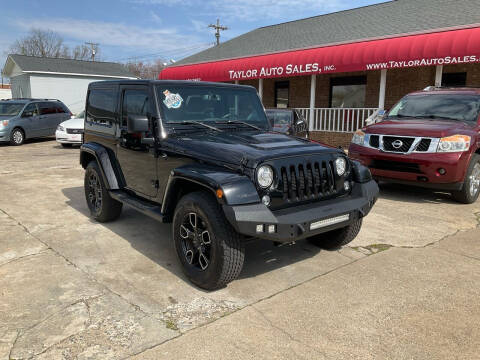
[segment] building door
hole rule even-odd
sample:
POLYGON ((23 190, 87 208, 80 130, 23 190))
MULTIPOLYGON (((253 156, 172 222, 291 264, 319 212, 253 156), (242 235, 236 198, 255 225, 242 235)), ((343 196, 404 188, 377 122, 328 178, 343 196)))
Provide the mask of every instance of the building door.
POLYGON ((158 190, 157 181, 157 161, 152 146, 147 144, 143 144, 141 140, 142 136, 153 137, 148 134, 134 133, 127 132, 127 120, 129 116, 150 116, 153 106, 151 92, 147 86, 133 85, 131 86, 122 86, 121 91, 122 95, 121 100, 121 106, 120 135, 117 146, 117 157, 121 167, 126 183, 127 188, 139 193, 152 197, 156 195, 158 190))
POLYGON ((275 107, 278 108, 288 108, 289 106, 289 81, 282 81, 280 82, 275 82, 275 107))

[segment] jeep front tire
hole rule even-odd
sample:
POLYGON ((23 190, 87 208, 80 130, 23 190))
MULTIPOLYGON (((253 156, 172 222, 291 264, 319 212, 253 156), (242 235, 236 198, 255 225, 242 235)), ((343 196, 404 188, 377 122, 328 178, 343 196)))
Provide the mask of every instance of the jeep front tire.
POLYGON ((237 278, 242 269, 244 260, 244 247, 241 237, 228 222, 212 194, 205 192, 193 192, 182 197, 175 210, 172 230, 176 252, 185 274, 191 282, 204 289, 213 290, 220 288, 237 278))
POLYGON ((346 245, 355 239, 361 229, 363 219, 359 218, 354 220, 351 224, 345 227, 324 233, 308 238, 309 241, 318 246, 328 250, 333 249, 337 249, 341 247, 346 245))
POLYGON ((99 222, 106 222, 114 220, 120 216, 123 204, 120 202, 112 198, 106 188, 98 165, 96 161, 91 161, 86 168, 84 182, 85 197, 92 217, 99 222))

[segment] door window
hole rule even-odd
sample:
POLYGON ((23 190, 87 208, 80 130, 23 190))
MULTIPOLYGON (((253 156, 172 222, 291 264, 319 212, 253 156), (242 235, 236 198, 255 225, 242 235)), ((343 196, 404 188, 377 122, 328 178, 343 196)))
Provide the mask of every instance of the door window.
POLYGON ((27 105, 25 109, 24 110, 23 114, 31 113, 32 115, 30 116, 37 116, 38 114, 38 109, 36 104, 34 103, 27 105))
POLYGON ((149 95, 147 90, 135 89, 128 89, 124 91, 122 110, 122 126, 127 127, 127 120, 128 116, 137 115, 141 115, 146 116, 150 112, 149 105, 149 95))
POLYGON ((42 102, 44 103, 40 103, 39 108, 40 115, 49 115, 54 114, 56 113, 56 109, 55 104, 54 104, 50 102, 42 102))
POLYGON ((102 88, 100 89, 94 89, 90 90, 88 95, 87 106, 86 121, 95 123, 104 124, 115 121, 116 93, 114 88, 102 88))

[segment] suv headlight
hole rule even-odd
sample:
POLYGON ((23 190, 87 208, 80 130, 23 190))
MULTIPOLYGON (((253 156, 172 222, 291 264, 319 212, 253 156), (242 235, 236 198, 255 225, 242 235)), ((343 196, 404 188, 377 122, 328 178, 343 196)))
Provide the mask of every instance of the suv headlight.
POLYGON ((342 157, 340 157, 335 160, 335 166, 338 176, 342 176, 345 174, 347 165, 346 160, 342 157))
POLYGON ((267 188, 272 185, 274 176, 273 175, 273 170, 270 166, 266 165, 261 165, 257 170, 257 181, 261 188, 267 188))
POLYGON ((357 130, 354 134, 352 139, 352 143, 355 144, 363 146, 364 144, 365 137, 365 133, 363 131, 359 130, 357 130))
POLYGON ((466 135, 454 135, 447 137, 441 138, 438 145, 437 152, 461 152, 468 151, 471 141, 471 137, 466 135))
POLYGON ((59 131, 64 132, 65 130, 63 126, 59 125, 57 127, 58 132, 59 131))
POLYGON ((3 127, 4 127, 8 126, 9 122, 9 120, 2 120, 4 121, 0 121, 0 128, 3 127))

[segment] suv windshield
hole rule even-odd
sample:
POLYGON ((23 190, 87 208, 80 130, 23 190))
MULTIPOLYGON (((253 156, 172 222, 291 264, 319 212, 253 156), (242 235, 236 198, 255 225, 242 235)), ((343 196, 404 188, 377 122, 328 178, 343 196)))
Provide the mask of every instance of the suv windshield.
POLYGON ((211 125, 218 126, 218 124, 238 123, 239 125, 243 122, 262 129, 269 129, 269 124, 266 118, 263 107, 257 95, 254 91, 246 89, 210 86, 185 86, 181 87, 169 86, 157 86, 160 106, 164 123, 169 124, 187 123, 190 121, 203 122, 211 125))
POLYGON ((426 94, 424 95, 410 95, 405 97, 391 109, 388 114, 388 118, 427 118, 436 119, 434 118, 453 120, 459 121, 476 122, 478 118, 480 109, 480 96, 476 95, 454 94, 426 94))
POLYGON ((25 104, 20 103, 0 102, 0 116, 14 116, 18 115, 23 108, 25 104))

